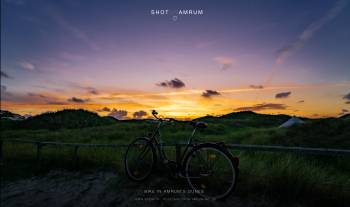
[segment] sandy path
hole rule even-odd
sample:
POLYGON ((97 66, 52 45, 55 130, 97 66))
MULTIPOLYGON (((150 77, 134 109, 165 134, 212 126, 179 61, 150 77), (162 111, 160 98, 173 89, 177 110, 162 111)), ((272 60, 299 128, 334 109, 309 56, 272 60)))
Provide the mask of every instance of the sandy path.
POLYGON ((97 206, 175 206, 173 207, 193 206, 267 206, 263 203, 244 202, 232 195, 226 202, 192 201, 184 201, 187 195, 179 194, 174 195, 168 194, 145 194, 144 190, 149 189, 165 189, 174 188, 175 185, 179 189, 188 189, 185 183, 179 182, 179 180, 171 180, 157 175, 152 177, 147 181, 141 184, 131 182, 124 178, 119 179, 116 174, 108 172, 100 172, 84 174, 76 172, 58 171, 52 171, 45 176, 37 177, 10 182, 3 183, 2 188, 2 206, 11 207, 21 206, 26 207, 33 206, 37 207, 44 206, 61 207, 80 206, 84 207, 97 206), (163 201, 170 198, 179 199, 176 201, 163 201), (150 201, 146 199, 158 198, 161 200, 155 201, 150 201), (142 201, 139 199, 145 199, 142 201))

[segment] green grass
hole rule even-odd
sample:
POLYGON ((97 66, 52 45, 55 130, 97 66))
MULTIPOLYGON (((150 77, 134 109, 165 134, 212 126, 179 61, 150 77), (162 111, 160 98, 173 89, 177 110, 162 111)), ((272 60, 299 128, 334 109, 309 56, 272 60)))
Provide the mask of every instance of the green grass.
MULTIPOLYGON (((334 148, 345 148, 350 149, 350 126, 349 122, 339 120, 339 122, 332 125, 316 122, 299 126, 292 127, 288 129, 273 127, 260 128, 246 127, 230 127, 222 123, 210 124, 208 128, 199 132, 198 136, 201 141, 223 141, 228 143, 255 144, 265 144, 274 145, 295 146, 317 147, 334 148)), ((16 138, 43 141, 74 142, 85 143, 128 143, 137 137, 147 136, 153 130, 154 124, 144 121, 137 121, 133 122, 119 122, 111 125, 103 126, 74 129, 63 129, 57 130, 39 129, 35 130, 19 129, 6 130, 2 132, 2 137, 7 139, 16 138)), ((192 127, 179 122, 178 124, 164 126, 161 130, 163 142, 185 142, 188 138, 192 131, 192 127)))
MULTIPOLYGON (((304 156, 285 153, 253 152, 233 151, 233 154, 240 156, 240 177, 237 192, 240 197, 250 199, 255 196, 261 196, 285 202, 306 204, 312 206, 345 206, 345 202, 350 202, 350 162, 349 158, 342 158, 315 156, 304 156)), ((350 149, 350 124, 349 119, 334 119, 306 120, 307 124, 284 129, 278 128, 279 123, 288 118, 282 115, 275 119, 271 115, 258 118, 265 123, 265 127, 257 127, 256 114, 248 113, 248 117, 244 117, 241 113, 238 117, 226 116, 221 119, 210 117, 203 118, 209 122, 209 127, 199 132, 198 136, 201 141, 223 141, 227 143, 257 144, 337 148, 350 149)), ((15 179, 45 172, 52 169, 93 170, 99 169, 116 171, 120 174, 124 174, 123 161, 123 154, 125 149, 105 149, 79 148, 79 161, 74 159, 74 147, 58 148, 46 145, 43 149, 39 168, 35 148, 29 144, 6 144, 4 146, 4 166, 3 171, 5 179, 15 179)), ((110 124, 104 125, 74 128, 58 128, 53 130, 47 127, 31 129, 23 127, 19 128, 14 124, 2 131, 2 138, 11 139, 17 138, 30 140, 78 143, 121 144, 129 143, 137 137, 147 136, 153 130, 154 124, 146 121, 115 121, 110 124)), ((180 122, 162 127, 161 132, 164 143, 174 143, 186 141, 193 128, 180 122)), ((167 148, 167 153, 172 159, 176 156, 173 148, 167 148)))
POLYGON ((305 202, 314 206, 340 206, 344 205, 346 201, 349 202, 350 196, 350 177, 348 174, 350 168, 349 159, 341 158, 334 158, 327 160, 321 157, 308 157, 289 154, 277 153, 245 153, 241 155, 241 180, 238 191, 244 196, 253 193, 266 195, 275 198, 284 202, 297 203, 305 202))

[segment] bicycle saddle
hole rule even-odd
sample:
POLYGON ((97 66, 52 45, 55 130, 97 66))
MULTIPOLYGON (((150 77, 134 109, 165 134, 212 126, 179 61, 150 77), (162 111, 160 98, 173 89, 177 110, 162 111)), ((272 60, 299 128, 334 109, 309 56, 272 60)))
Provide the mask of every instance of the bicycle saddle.
POLYGON ((201 129, 207 128, 208 124, 204 122, 191 122, 191 125, 196 128, 203 128, 201 129))

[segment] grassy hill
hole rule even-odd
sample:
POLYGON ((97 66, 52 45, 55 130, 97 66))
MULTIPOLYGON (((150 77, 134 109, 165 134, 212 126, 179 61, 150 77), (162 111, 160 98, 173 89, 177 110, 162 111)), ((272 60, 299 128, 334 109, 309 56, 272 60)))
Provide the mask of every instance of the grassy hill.
POLYGON ((60 111, 41 114, 27 119, 22 121, 18 122, 17 127, 20 129, 48 129, 52 130, 61 129, 71 129, 91 127, 99 126, 108 125, 115 123, 116 121, 115 119, 108 117, 101 117, 97 114, 89 111, 80 109, 78 110, 68 109, 60 111))
POLYGON ((255 127, 266 127, 279 126, 290 118, 290 116, 286 115, 276 115, 260 114, 250 111, 244 111, 240 112, 235 112, 220 116, 215 117, 213 116, 207 116, 196 119, 196 120, 211 123, 219 123, 217 122, 223 123, 229 126, 255 127))
MULTIPOLYGON (((257 144, 295 146, 337 148, 350 148, 350 121, 347 115, 339 118, 317 119, 303 119, 307 122, 302 125, 298 125, 288 128, 278 128, 278 126, 288 120, 291 117, 287 115, 267 115, 246 111, 232 113, 217 117, 209 116, 196 119, 194 121, 203 121, 208 122, 209 127, 198 134, 201 141, 223 141, 227 143, 257 144)), ((110 117, 101 117, 94 113, 84 110, 65 110, 56 112, 48 113, 35 116, 22 121, 1 120, 2 124, 3 133, 8 138, 34 139, 71 142, 128 143, 133 138, 146 135, 153 130, 153 124, 145 120, 129 120, 119 121, 110 117), (44 130, 55 130, 52 133, 44 130)), ((185 142, 193 128, 185 121, 180 121, 172 124, 163 126, 161 132, 163 136, 163 140, 167 142, 185 142)))
POLYGON ((7 118, 22 117, 18 114, 16 114, 9 111, 1 110, 0 111, 0 130, 13 129, 16 127, 17 121, 11 120, 7 118))
POLYGON ((0 110, 0 118, 7 117, 12 117, 21 116, 18 114, 16 114, 9 111, 4 110, 0 110))
MULTIPOLYGON (((305 124, 295 126, 288 128, 277 128, 291 117, 287 115, 274 115, 260 114, 249 111, 243 112, 237 112, 215 117, 213 116, 206 116, 194 120, 197 121, 204 121, 210 124, 208 128, 200 132, 199 136, 202 141, 223 141, 227 143, 260 144, 294 146, 320 147, 331 148, 350 148, 350 120, 348 114, 339 118, 315 119, 305 119, 305 124)), ((30 139, 38 137, 48 140, 52 139, 69 142, 91 142, 95 140, 99 142, 107 142, 114 141, 128 143, 132 138, 145 135, 152 130, 153 125, 146 120, 129 120, 119 121, 110 117, 100 117, 98 114, 84 110, 70 110, 66 110, 38 115, 21 121, 1 120, 1 127, 4 131, 5 137, 18 137, 30 139), (54 134, 43 131, 38 132, 37 130, 46 130, 55 130, 54 134)), ((186 121, 180 121, 170 125, 165 125, 161 130, 164 140, 168 142, 184 142, 191 132, 192 127, 188 125, 186 121)))

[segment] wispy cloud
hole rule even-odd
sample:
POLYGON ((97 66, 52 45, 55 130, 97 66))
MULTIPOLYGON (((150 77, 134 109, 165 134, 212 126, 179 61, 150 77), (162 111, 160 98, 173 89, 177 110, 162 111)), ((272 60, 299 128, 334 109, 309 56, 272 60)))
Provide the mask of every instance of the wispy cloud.
POLYGON ((133 113, 133 117, 137 119, 141 119, 143 117, 148 115, 148 113, 142 110, 138 111, 137 111, 133 113))
POLYGON ((209 98, 213 97, 211 96, 216 96, 221 95, 218 91, 212 90, 207 90, 202 93, 202 97, 209 98))
POLYGON ((61 101, 50 101, 46 102, 48 105, 65 105, 68 103, 61 101))
POLYGON ((349 93, 345 95, 344 94, 343 99, 348 100, 350 100, 350 93, 349 93))
POLYGON ((277 53, 276 63, 278 64, 282 64, 286 58, 296 51, 304 46, 307 41, 313 37, 315 33, 332 20, 338 15, 347 4, 347 0, 340 0, 335 3, 335 4, 325 15, 318 20, 314 22, 313 22, 301 33, 295 41, 284 47, 278 50, 277 53))
POLYGON ((252 106, 244 107, 240 107, 233 110, 237 111, 253 111, 270 110, 284 110, 288 107, 284 104, 268 103, 261 103, 263 104, 257 104, 252 106))
POLYGON ((48 97, 42 94, 32 93, 27 93, 28 96, 35 97, 46 98, 48 97))
POLYGON ((342 109, 340 113, 339 112, 338 116, 342 116, 348 114, 349 114, 349 110, 345 109, 342 109))
MULTIPOLYGON (((123 98, 148 97, 154 99, 168 99, 173 96, 192 95, 199 95, 203 93, 203 89, 189 89, 187 90, 180 90, 163 92, 155 93, 150 93, 138 91, 134 91, 113 93, 108 96, 102 97, 102 99, 118 99, 123 98)), ((315 89, 322 90, 322 88, 346 88, 350 87, 350 83, 319 83, 315 84, 311 83, 309 84, 287 84, 283 85, 267 86, 259 90, 266 91, 284 90, 297 89, 315 89)), ((245 87, 247 88, 238 88, 224 89, 220 90, 221 95, 222 94, 246 93, 256 91, 256 89, 245 87)), ((161 85, 155 84, 159 86, 161 85)))
POLYGON ((63 15, 56 11, 52 10, 48 12, 49 14, 56 23, 75 37, 86 44, 87 45, 92 49, 97 51, 99 48, 97 44, 91 39, 89 38, 87 34, 71 23, 63 17, 63 15))
POLYGON ((98 95, 100 93, 97 91, 98 90, 92 87, 91 87, 87 89, 89 91, 87 92, 94 95, 98 95))
POLYGON ((64 105, 68 104, 67 102, 56 96, 52 94, 45 94, 29 92, 28 91, 27 96, 30 98, 25 100, 28 101, 26 102, 33 103, 44 102, 45 104, 52 105, 64 105))
POLYGON ((290 90, 289 92, 282 92, 275 95, 275 97, 276 99, 285 98, 289 97, 291 94, 290 90))
POLYGON ((169 81, 159 82, 161 83, 156 84, 156 85, 161 87, 176 88, 181 88, 185 87, 185 83, 179 79, 177 78, 175 78, 169 81))
POLYGON ((113 109, 108 115, 109 116, 113 117, 117 119, 125 119, 127 116, 128 112, 125 110, 118 110, 114 108, 113 109))
POLYGON ((20 64, 18 65, 22 67, 20 68, 26 69, 24 70, 35 71, 37 69, 35 65, 33 63, 26 61, 21 61, 17 64, 20 64))
POLYGON ((221 69, 224 70, 225 70, 233 66, 236 62, 236 60, 230 57, 224 56, 217 56, 219 57, 215 57, 214 60, 221 65, 221 69))
POLYGON ((5 85, 1 85, 1 100, 7 100, 7 98, 12 96, 12 93, 8 92, 7 87, 5 85))
POLYGON ((262 85, 250 85, 249 87, 253 89, 264 89, 264 86, 262 85))
POLYGON ((70 87, 77 88, 77 89, 87 91, 87 93, 95 95, 98 95, 99 93, 99 91, 95 88, 90 86, 86 86, 73 82, 68 82, 68 84, 70 87))
POLYGON ((99 112, 110 112, 111 110, 111 109, 107 107, 104 107, 101 109, 96 110, 99 112))
POLYGON ((1 76, 0 77, 1 77, 9 79, 13 79, 13 77, 2 71, 1 72, 1 76))
POLYGON ((58 105, 63 105, 57 102, 66 103, 64 99, 59 96, 50 93, 46 93, 28 92, 29 93, 15 91, 9 92, 6 87, 7 86, 1 86, 1 101, 6 100, 4 101, 9 101, 14 104, 20 104, 24 105, 28 104, 32 105, 39 104, 58 105))
POLYGON ((89 99, 84 99, 75 97, 71 97, 73 98, 69 98, 67 101, 69 102, 78 103, 85 103, 89 101, 89 99))

